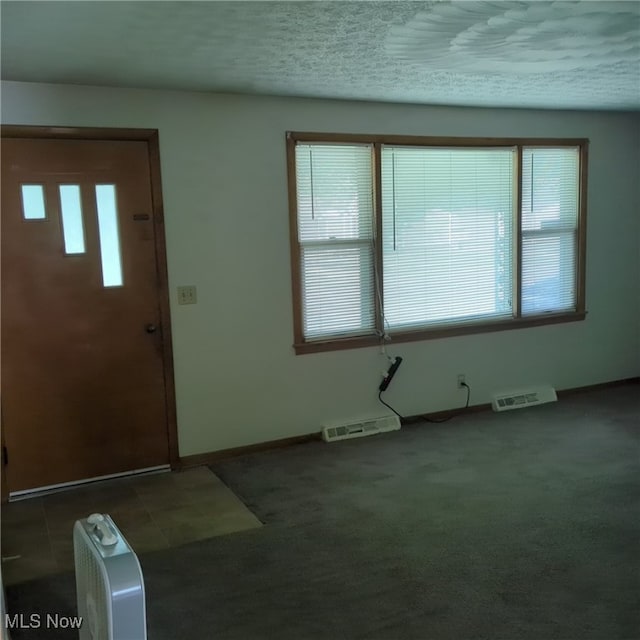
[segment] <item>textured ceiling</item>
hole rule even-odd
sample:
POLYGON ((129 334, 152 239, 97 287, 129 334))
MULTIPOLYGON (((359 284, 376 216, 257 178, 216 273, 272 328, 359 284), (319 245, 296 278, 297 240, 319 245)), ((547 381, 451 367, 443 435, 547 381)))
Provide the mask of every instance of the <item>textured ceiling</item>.
POLYGON ((629 110, 640 110, 640 1, 524 2, 445 1, 433 2, 237 2, 4 2, 0 4, 2 23, 2 79, 116 86, 182 89, 456 105, 629 110))

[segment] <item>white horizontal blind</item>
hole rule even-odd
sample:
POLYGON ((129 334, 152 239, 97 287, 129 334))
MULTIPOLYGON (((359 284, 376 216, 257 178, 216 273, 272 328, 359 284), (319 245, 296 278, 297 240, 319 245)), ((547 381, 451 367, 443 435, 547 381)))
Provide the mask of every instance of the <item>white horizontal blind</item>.
POLYGON ((305 339, 310 341, 337 337, 370 334, 375 331, 374 261, 373 250, 373 207, 371 145, 298 143, 296 148, 297 216, 301 282, 303 329, 305 339))
POLYGON ((402 147, 385 145, 382 149, 383 283, 385 319, 391 329, 407 329, 512 317, 512 260, 514 193, 513 171, 515 150, 511 148, 490 149, 402 147))
POLYGON ((579 148, 546 148, 524 147, 523 152, 522 185, 522 288, 521 309, 523 315, 575 310, 577 297, 576 284, 576 273, 579 188, 579 148))

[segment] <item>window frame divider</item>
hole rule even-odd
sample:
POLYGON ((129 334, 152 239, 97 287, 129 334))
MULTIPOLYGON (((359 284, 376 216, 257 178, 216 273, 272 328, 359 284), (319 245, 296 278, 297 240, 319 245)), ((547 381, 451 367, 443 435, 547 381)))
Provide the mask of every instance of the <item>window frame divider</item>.
POLYGON ((579 175, 580 189, 578 199, 578 231, 577 246, 578 254, 576 262, 576 288, 577 298, 576 311, 579 313, 586 313, 586 264, 587 242, 586 234, 587 230, 587 204, 589 140, 584 140, 578 145, 579 151, 579 175))
POLYGON ((513 147, 526 147, 530 146, 543 148, 548 147, 581 147, 589 142, 587 138, 533 138, 511 137, 479 137, 433 136, 370 134, 356 134, 286 131, 286 140, 293 140, 294 145, 299 142, 303 143, 354 144, 387 145, 429 147, 513 147))
POLYGON ((386 332, 384 315, 383 266, 382 223, 382 182, 381 143, 376 141, 372 145, 373 195, 373 205, 374 227, 373 231, 374 263, 374 275, 373 282, 374 286, 375 316, 375 326, 383 342, 386 332))
POLYGON ((300 265, 302 246, 299 242, 297 217, 298 213, 296 164, 295 159, 297 139, 287 132, 286 143, 288 189, 289 215, 289 232, 291 263, 291 273, 292 301, 294 310, 293 319, 294 338, 296 343, 304 342, 302 312, 302 286, 300 270, 300 265))
MULTIPOLYGON (((560 312, 548 312, 540 314, 490 322, 449 325, 434 328, 397 332, 392 335, 389 344, 397 344, 422 340, 437 339, 528 328, 549 325, 562 324, 581 321, 587 317, 588 312, 564 311, 560 312)), ((297 355, 375 346, 380 344, 380 337, 373 334, 323 340, 307 341, 300 343, 296 342, 293 346, 297 355)))
POLYGON ((512 308, 515 319, 522 319, 521 301, 522 281, 522 246, 523 242, 522 235, 522 190, 523 144, 518 144, 516 148, 515 173, 514 179, 515 183, 515 207, 513 208, 516 218, 514 228, 514 252, 513 263, 515 274, 514 289, 512 293, 512 308))

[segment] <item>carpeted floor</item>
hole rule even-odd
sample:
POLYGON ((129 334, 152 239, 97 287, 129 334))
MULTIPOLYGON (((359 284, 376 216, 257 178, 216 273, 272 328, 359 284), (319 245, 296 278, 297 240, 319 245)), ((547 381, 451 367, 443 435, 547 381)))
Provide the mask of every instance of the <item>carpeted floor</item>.
MULTIPOLYGON (((267 526, 174 548, 140 555, 147 588, 149 639, 401 640, 635 640, 640 638, 640 398, 638 384, 569 396, 554 404, 514 412, 469 414, 444 424, 416 425, 391 434, 327 445, 319 442, 234 459, 214 466, 214 470, 267 526)), ((75 613, 74 575, 66 574, 8 588, 8 604, 10 612, 75 613)), ((72 633, 38 630, 13 634, 15 638, 69 638, 72 633)))

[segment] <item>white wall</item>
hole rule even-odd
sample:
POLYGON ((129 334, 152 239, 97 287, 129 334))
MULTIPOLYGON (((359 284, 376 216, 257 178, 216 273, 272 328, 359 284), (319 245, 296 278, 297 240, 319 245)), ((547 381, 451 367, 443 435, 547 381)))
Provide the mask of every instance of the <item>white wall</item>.
POLYGON ((587 137, 590 141, 586 322, 402 344, 389 351, 406 359, 386 397, 399 410, 408 415, 455 407, 464 401, 464 392, 456 390, 456 374, 464 372, 473 389, 472 404, 489 402, 491 392, 531 382, 550 382, 560 390, 639 375, 640 209, 640 118, 638 114, 470 109, 120 89, 4 82, 2 86, 2 123, 17 124, 158 128, 160 136, 174 343, 180 454, 188 455, 318 431, 324 421, 382 413, 375 394, 385 362, 376 347, 296 357, 293 352, 285 145, 285 130, 464 136, 587 137), (198 305, 176 306, 175 286, 194 283, 198 288, 198 305))

